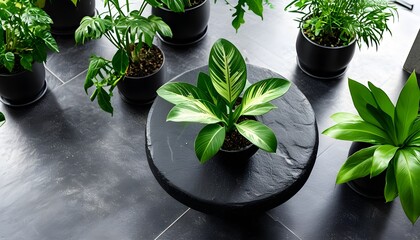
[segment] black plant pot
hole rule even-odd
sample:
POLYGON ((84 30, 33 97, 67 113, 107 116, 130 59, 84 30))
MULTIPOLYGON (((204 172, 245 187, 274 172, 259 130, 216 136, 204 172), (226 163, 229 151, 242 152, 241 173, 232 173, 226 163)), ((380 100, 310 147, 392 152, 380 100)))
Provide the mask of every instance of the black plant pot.
MULTIPOLYGON (((385 185, 386 179, 386 170, 378 175, 372 178, 368 174, 368 176, 350 181, 347 184, 350 188, 360 195, 372 199, 376 199, 385 201, 384 192, 385 185)), ((371 144, 365 143, 354 142, 351 146, 348 156, 349 156, 358 151, 364 148, 372 146, 371 144)))
POLYGON ((355 39, 349 46, 335 47, 329 47, 320 45, 308 39, 301 28, 299 32, 296 43, 297 59, 300 69, 307 74, 312 77, 323 79, 330 79, 337 78, 344 74, 348 65, 353 57, 355 51, 356 43, 355 39))
POLYGON ((41 63, 34 63, 31 71, 25 70, 17 73, 9 74, 0 73, 0 100, 5 104, 11 106, 25 106, 35 102, 41 98, 46 93, 47 89, 47 85, 45 79, 45 66, 41 63))
POLYGON ((165 57, 163 51, 156 46, 152 45, 160 51, 163 57, 163 61, 161 67, 155 72, 147 76, 139 77, 132 77, 126 76, 118 82, 117 87, 119 91, 121 97, 125 102, 136 105, 144 105, 152 103, 155 98, 156 98, 157 94, 156 92, 158 88, 164 84, 166 79, 166 70, 165 57))
POLYGON ((76 7, 70 0, 45 0, 45 5, 44 9, 53 21, 51 32, 56 35, 72 35, 78 27, 83 17, 88 16, 93 16, 95 13, 95 0, 79 0, 76 7))
POLYGON ((168 24, 171 29, 173 34, 173 38, 162 37, 164 36, 159 36, 162 41, 168 44, 181 46, 193 44, 198 42, 204 38, 207 32, 207 27, 210 15, 210 0, 206 0, 199 5, 195 6, 191 8, 185 9, 185 12, 174 12, 166 8, 152 8, 152 14, 161 17, 166 24, 168 24))
POLYGON ((258 150, 259 149, 256 145, 252 144, 242 149, 236 150, 230 150, 220 149, 218 153, 214 156, 214 158, 224 162, 227 163, 237 164, 241 162, 247 162, 247 160, 253 156, 258 150))

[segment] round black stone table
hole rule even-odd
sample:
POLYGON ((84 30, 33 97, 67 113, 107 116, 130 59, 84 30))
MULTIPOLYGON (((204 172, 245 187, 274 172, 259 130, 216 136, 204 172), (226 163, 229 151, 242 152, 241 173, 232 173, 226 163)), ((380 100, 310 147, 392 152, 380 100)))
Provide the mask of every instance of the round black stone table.
MULTIPOLYGON (((260 120, 271 128, 277 136, 278 144, 276 153, 270 153, 260 150, 248 160, 233 162, 227 160, 214 158, 201 165, 195 154, 194 147, 194 141, 197 134, 204 125, 193 123, 186 123, 166 122, 166 116, 173 105, 158 97, 152 106, 149 113, 146 128, 146 149, 149 165, 155 177, 164 190, 180 202, 198 211, 223 216, 256 214, 279 205, 288 200, 300 190, 308 178, 315 162, 318 146, 318 131, 313 110, 309 102, 293 83, 288 92, 278 99, 271 102, 279 107, 262 116, 260 120)), ((282 76, 267 69, 247 64, 248 79, 251 83, 268 78, 282 76)), ((181 81, 195 84, 199 72, 208 72, 207 65, 180 75, 171 81, 181 81)))

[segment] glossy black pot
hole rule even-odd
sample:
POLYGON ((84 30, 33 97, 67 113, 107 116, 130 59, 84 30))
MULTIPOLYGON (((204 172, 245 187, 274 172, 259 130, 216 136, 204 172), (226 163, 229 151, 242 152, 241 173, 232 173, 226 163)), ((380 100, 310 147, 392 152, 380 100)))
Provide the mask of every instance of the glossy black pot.
POLYGON ((46 93, 47 87, 45 79, 45 66, 41 63, 34 63, 31 71, 26 70, 16 73, 11 74, 5 73, 0 73, 0 100, 5 104, 11 106, 23 106, 28 105, 35 102, 41 98, 46 93))
POLYGON ((230 150, 220 149, 218 153, 215 156, 215 158, 228 164, 230 163, 235 164, 242 162, 247 162, 247 160, 253 156, 258 150, 259 149, 256 145, 252 144, 244 148, 237 150, 230 150))
MULTIPOLYGON (((371 179, 369 175, 365 177, 357 179, 347 182, 347 185, 358 194, 371 199, 376 199, 385 201, 384 193, 386 178, 386 170, 380 174, 372 178, 371 179)), ((351 146, 349 152, 348 156, 349 156, 358 151, 364 148, 372 146, 371 144, 365 143, 354 142, 351 146)))
POLYGON ((156 92, 158 88, 164 84, 166 79, 166 70, 165 57, 163 52, 157 46, 152 45, 160 51, 163 57, 163 62, 160 68, 155 72, 147 76, 139 77, 132 77, 126 76, 118 82, 117 87, 119 91, 121 97, 125 102, 136 105, 143 105, 151 103, 156 98, 157 94, 156 92))
POLYGON ((188 45, 193 44, 198 42, 204 38, 207 32, 207 28, 210 15, 210 0, 206 0, 199 5, 195 6, 191 8, 185 9, 185 12, 174 12, 166 8, 152 8, 152 14, 161 17, 166 24, 168 24, 172 31, 174 37, 170 38, 160 36, 161 40, 166 43, 173 45, 188 45))
POLYGON ((296 43, 297 59, 300 69, 307 74, 312 77, 323 79, 330 79, 337 78, 344 74, 348 65, 353 57, 355 51, 356 43, 355 39, 349 46, 333 47, 329 47, 320 45, 311 41, 300 29, 296 43))
POLYGON ((43 9, 50 16, 53 21, 51 32, 56 35, 69 35, 73 34, 80 24, 83 17, 88 16, 93 16, 95 13, 95 0, 79 0, 76 7, 70 0, 45 0, 45 5, 43 9))

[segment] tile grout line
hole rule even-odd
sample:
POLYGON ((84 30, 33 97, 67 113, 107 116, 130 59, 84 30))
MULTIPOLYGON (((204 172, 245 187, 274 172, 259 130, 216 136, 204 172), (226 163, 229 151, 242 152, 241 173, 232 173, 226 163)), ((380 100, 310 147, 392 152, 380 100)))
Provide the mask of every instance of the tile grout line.
POLYGON ((301 238, 294 232, 288 227, 279 220, 274 219, 267 211, 266 213, 270 218, 276 222, 277 222, 283 226, 284 227, 296 237, 301 240, 303 239, 301 238))
POLYGON ((54 73, 44 64, 45 67, 48 72, 49 70, 50 74, 51 74, 55 77, 63 84, 66 83, 61 79, 54 73))
POLYGON ((188 208, 185 212, 184 210, 184 213, 183 213, 173 222, 166 228, 155 238, 153 239, 156 240, 161 236, 170 228, 180 219, 192 208, 188 208))
POLYGON ((85 69, 85 70, 75 76, 68 81, 64 83, 59 87, 61 87, 69 83, 73 80, 81 75, 86 72, 87 72, 88 69, 85 69))

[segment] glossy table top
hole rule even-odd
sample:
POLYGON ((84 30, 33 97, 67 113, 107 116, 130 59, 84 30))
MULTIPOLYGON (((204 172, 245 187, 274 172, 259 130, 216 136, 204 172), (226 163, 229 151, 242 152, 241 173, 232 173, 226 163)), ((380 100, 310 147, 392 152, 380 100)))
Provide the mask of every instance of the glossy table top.
MULTIPOLYGON (((336 140, 320 135, 320 142, 316 164, 304 187, 293 197, 280 206, 252 219, 221 219, 192 210, 173 199, 159 185, 148 167, 145 149, 145 126, 149 108, 130 106, 123 102, 116 92, 113 101, 115 111, 113 117, 99 109, 96 103, 91 103, 82 89, 90 54, 97 54, 110 58, 115 50, 105 39, 90 42, 82 46, 75 46, 73 39, 58 38, 60 52, 49 55, 46 65, 49 90, 40 102, 24 108, 10 108, 0 104, 0 110, 6 115, 7 121, 0 131, 0 239, 418 239, 420 235, 419 222, 413 226, 405 216, 398 200, 388 204, 362 198, 345 185, 335 185, 336 173, 346 158, 350 143, 336 140)), ((295 42, 298 31, 294 13, 283 12, 284 2, 275 1, 276 9, 265 9, 264 20, 246 13, 245 22, 237 34, 230 24, 232 14, 222 0, 212 5, 208 34, 202 42, 188 48, 175 48, 156 42, 164 50, 168 66, 168 80, 184 72, 207 64, 208 53, 214 41, 222 37, 232 42, 238 47, 249 63, 273 70, 296 84, 310 102, 314 110, 320 132, 333 123, 328 116, 338 111, 354 111, 348 91, 347 78, 355 79, 363 83, 371 81, 395 98, 408 76, 402 69, 403 65, 420 26, 420 18, 401 8, 399 21, 391 24, 392 36, 386 34, 379 48, 363 48, 356 53, 345 75, 341 79, 328 81, 314 79, 303 74, 296 64, 295 42)))

